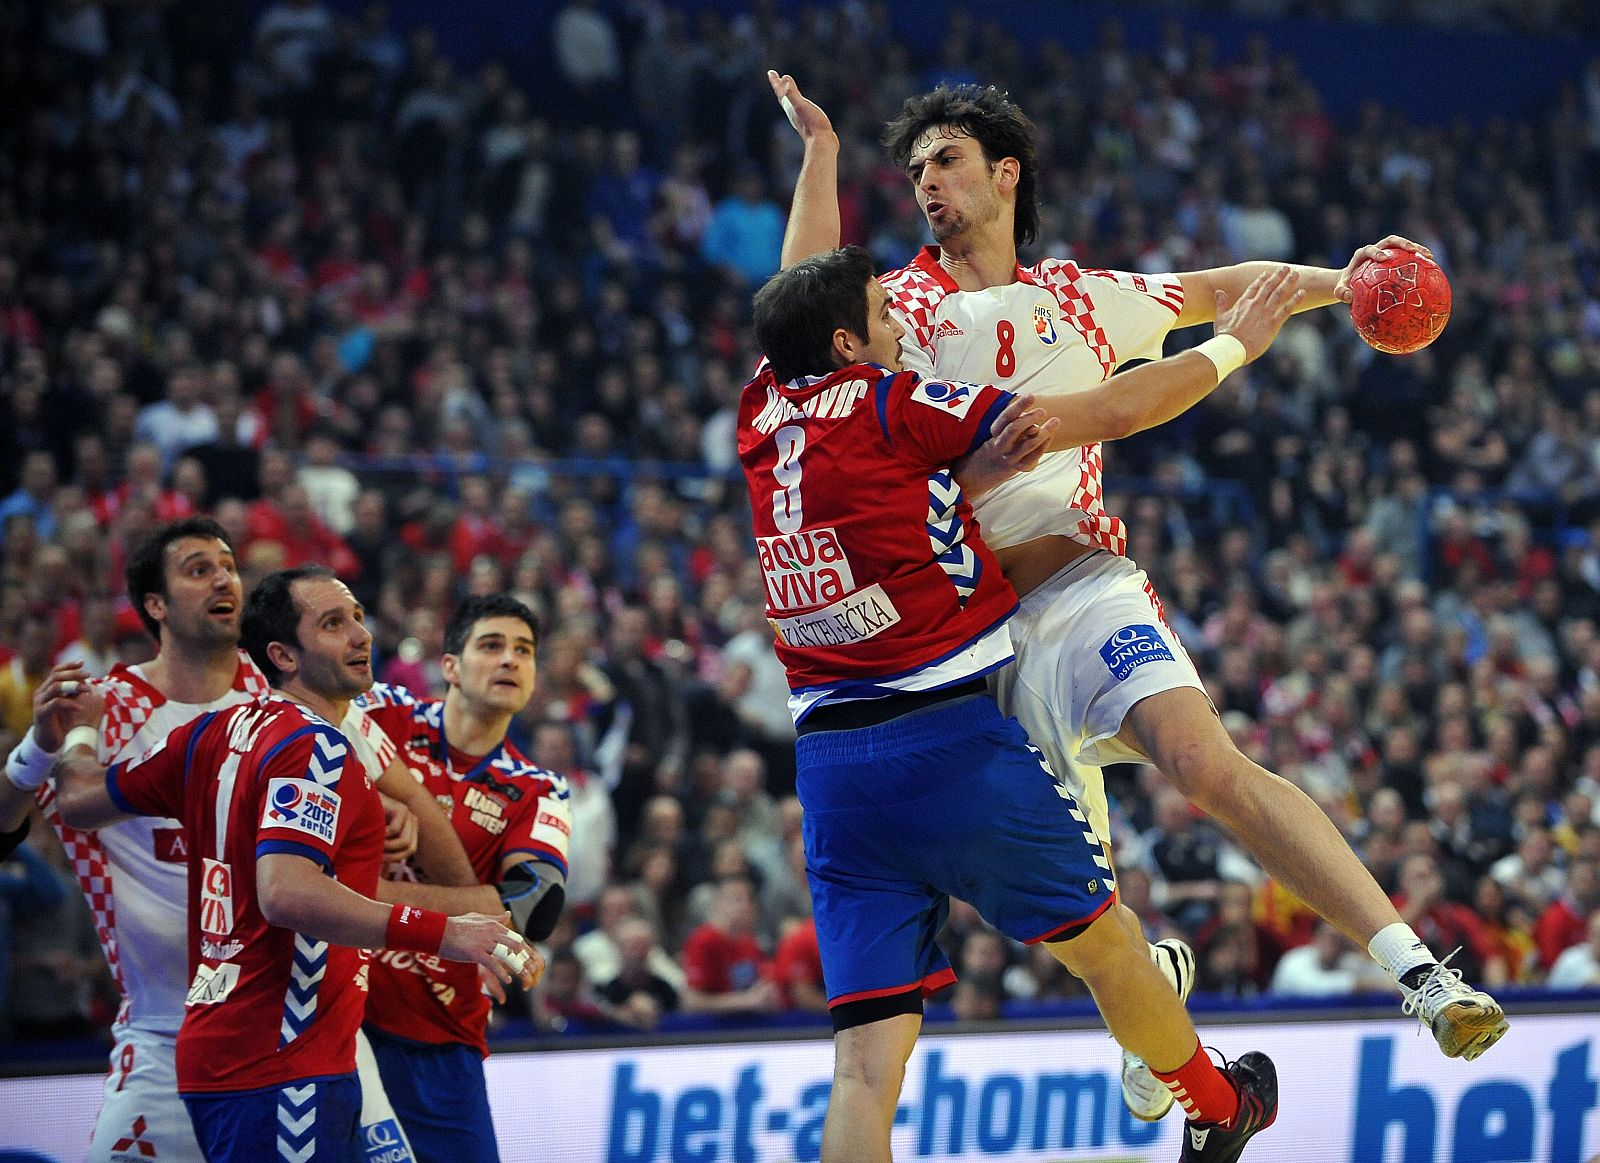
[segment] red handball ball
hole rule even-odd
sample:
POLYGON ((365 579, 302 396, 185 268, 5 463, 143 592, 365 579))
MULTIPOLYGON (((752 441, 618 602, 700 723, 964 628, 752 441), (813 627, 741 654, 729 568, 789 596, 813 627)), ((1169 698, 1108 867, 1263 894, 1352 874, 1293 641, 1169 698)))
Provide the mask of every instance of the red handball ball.
POLYGON ((1351 318, 1362 339, 1376 350, 1391 354, 1409 354, 1429 345, 1440 335, 1450 317, 1452 296, 1449 282, 1439 267, 1430 259, 1418 253, 1399 249, 1389 249, 1382 260, 1367 260, 1358 267, 1351 278, 1351 318))

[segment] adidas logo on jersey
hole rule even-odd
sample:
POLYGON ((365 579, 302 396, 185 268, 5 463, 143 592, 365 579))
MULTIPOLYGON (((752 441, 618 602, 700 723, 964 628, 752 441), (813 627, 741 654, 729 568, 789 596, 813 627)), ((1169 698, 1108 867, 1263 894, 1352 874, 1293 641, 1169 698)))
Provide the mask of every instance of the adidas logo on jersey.
POLYGON ((933 337, 935 341, 945 338, 964 336, 964 330, 946 318, 938 324, 933 337))

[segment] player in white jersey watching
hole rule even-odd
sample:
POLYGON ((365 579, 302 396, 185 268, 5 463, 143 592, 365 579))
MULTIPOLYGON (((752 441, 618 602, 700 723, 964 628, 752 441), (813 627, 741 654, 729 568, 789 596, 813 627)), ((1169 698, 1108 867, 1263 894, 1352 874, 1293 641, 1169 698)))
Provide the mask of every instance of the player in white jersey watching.
MULTIPOLYGON (((1013 625, 1017 662, 997 677, 1000 706, 1019 719, 1109 842, 1101 762, 1152 762, 1194 803, 1226 825, 1279 882, 1369 951, 1404 994, 1404 1008, 1429 1026, 1446 1056, 1476 1058, 1508 1028, 1501 1006, 1437 962, 1316 804, 1294 785, 1252 762, 1233 745, 1143 571, 1127 558, 1124 525, 1102 509, 1100 447, 1045 455, 1029 474, 975 457, 961 476, 988 541, 1023 603, 1013 625)), ((1090 270, 1057 258, 1020 268, 1016 248, 1033 240, 1038 224, 1034 127, 1008 97, 991 87, 968 85, 912 97, 884 136, 894 161, 903 167, 938 246, 925 248, 909 266, 881 277, 905 331, 904 366, 925 376, 994 383, 1013 391, 1080 390, 1102 382, 1128 360, 1157 358, 1168 330, 1211 321, 1272 263, 1251 263, 1166 276, 1090 270)), ((768 76, 806 151, 782 256, 784 266, 838 245, 837 139, 823 110, 802 96, 791 77, 768 76)), ((1348 278, 1358 264, 1388 248, 1423 249, 1392 235, 1357 251, 1343 270, 1299 266, 1304 310, 1349 301, 1348 278)), ((1136 1059, 1125 1058, 1124 1096, 1140 1118, 1160 1118, 1172 1101, 1136 1059)), ((1240 365, 1243 353, 1218 365, 1219 378, 1240 365)))
MULTIPOLYGON (((173 1053, 187 993, 187 851, 180 821, 137 817, 91 832, 68 828, 62 823, 50 769, 63 741, 51 715, 36 715, 35 725, 9 757, 0 790, 0 829, 16 825, 36 800, 61 838, 94 915, 100 942, 124 1002, 115 1023, 110 1071, 89 1157, 96 1162, 111 1159, 121 1141, 149 1145, 159 1159, 201 1160, 188 1113, 178 1096, 173 1053)), ((136 667, 118 666, 99 685, 106 701, 97 751, 102 762, 126 761, 205 712, 264 697, 269 689, 265 678, 238 646, 244 595, 227 532, 210 519, 195 517, 163 526, 134 551, 126 568, 130 597, 160 649, 154 660, 136 667)), ((454 832, 402 766, 380 787, 412 808, 404 813, 425 833, 429 873, 443 884, 477 884, 454 832)), ((36 711, 54 698, 77 694, 89 680, 83 668, 68 663, 52 670, 34 697, 36 711)), ((388 853, 398 858, 405 842, 388 853)))

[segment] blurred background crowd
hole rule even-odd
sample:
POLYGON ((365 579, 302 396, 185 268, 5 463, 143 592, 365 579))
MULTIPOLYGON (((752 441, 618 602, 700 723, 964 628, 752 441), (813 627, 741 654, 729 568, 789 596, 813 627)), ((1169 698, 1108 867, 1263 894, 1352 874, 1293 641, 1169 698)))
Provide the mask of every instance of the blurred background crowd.
MULTIPOLYGON (((1454 320, 1434 347, 1403 360, 1374 355, 1334 309, 1293 320, 1271 352, 1178 422, 1108 450, 1108 495, 1240 747, 1316 796, 1425 938, 1475 982, 1600 987, 1600 54, 1534 113, 1416 123, 1378 99, 1345 116, 1262 34, 1219 43, 1172 14, 1157 42, 1130 46, 1118 20, 1030 41, 951 6, 932 52, 896 34, 906 13, 883 3, 678 8, 658 0, 532 6, 548 58, 539 70, 457 61, 434 31, 373 4, 0 3, 0 646, 0 755, 28 728, 31 690, 56 658, 84 657, 96 671, 152 652, 119 581, 128 550, 161 521, 206 510, 229 529, 247 576, 314 560, 334 567, 370 609, 383 679, 438 695, 442 624, 462 595, 512 589, 543 617, 538 693, 512 733, 527 753, 572 781, 575 821, 569 905, 540 995, 508 1012, 552 1032, 821 1010, 782 670, 773 655, 732 440, 737 392, 754 364, 748 297, 775 268, 799 146, 765 87, 768 64, 795 74, 840 130, 843 236, 898 267, 925 241, 909 186, 875 142, 904 97, 945 79, 1007 87, 1040 126, 1041 253, 1133 271, 1189 270, 1260 257, 1342 266, 1356 246, 1395 231, 1432 247, 1454 283, 1454 320)), ((1122 895, 1155 934, 1185 934, 1200 955, 1200 989, 1237 999, 1276 993, 1338 995, 1371 986, 1363 958, 1283 892, 1147 767, 1109 771, 1122 895)), ((0 1029, 16 1041, 93 1037, 115 1011, 88 911, 47 828, 0 871, 0 1029)), ((1583 3, 1235 2, 1245 17, 1430 23, 1594 42, 1596 9, 1583 3)), ((945 935, 963 980, 941 1003, 972 1019, 1081 992, 1056 962, 1005 942, 958 902, 945 935)))

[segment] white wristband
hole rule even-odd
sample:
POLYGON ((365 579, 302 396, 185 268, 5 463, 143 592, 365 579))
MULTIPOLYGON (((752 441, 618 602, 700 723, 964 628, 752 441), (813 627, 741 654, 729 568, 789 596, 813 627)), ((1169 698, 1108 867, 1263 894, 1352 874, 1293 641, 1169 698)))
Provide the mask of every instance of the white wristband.
POLYGON ((79 725, 68 731, 63 742, 62 753, 79 746, 87 747, 92 753, 96 753, 100 736, 99 727, 87 725, 79 725))
POLYGON ((1192 350, 1206 357, 1216 369, 1218 383, 1247 362, 1247 352, 1242 342, 1231 334, 1219 334, 1199 344, 1192 350))
POLYGON ((55 759, 55 754, 44 750, 38 745, 30 731, 11 753, 6 762, 6 777, 19 791, 30 792, 36 791, 47 781, 55 759))

